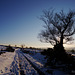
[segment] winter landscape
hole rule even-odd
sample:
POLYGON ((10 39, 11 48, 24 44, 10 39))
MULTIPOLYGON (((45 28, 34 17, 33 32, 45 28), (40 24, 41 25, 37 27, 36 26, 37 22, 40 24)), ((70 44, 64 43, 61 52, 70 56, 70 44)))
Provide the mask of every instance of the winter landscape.
POLYGON ((75 0, 0 0, 0 75, 75 75, 75 0))
MULTIPOLYGON (((0 75, 65 75, 69 74, 65 71, 61 69, 61 67, 64 65, 57 65, 59 66, 57 67, 62 66, 59 68, 55 68, 55 69, 51 67, 47 66, 45 66, 45 63, 47 63, 46 55, 41 54, 42 51, 43 53, 43 50, 30 49, 26 49, 25 47, 25 49, 19 48, 15 49, 17 48, 13 48, 16 50, 12 52, 11 51, 9 52, 10 51, 5 51, 5 54, 4 51, 6 49, 5 46, 0 46, 0 48, 4 49, 3 50, 3 52, 4 53, 0 54, 0 75)), ((71 53, 70 51, 69 53, 71 53)))

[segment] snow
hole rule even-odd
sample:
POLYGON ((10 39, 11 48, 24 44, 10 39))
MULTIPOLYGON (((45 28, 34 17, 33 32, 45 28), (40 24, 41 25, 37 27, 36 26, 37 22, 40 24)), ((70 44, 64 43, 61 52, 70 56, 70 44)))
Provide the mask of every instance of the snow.
POLYGON ((20 65, 20 69, 24 71, 25 75, 38 75, 37 71, 31 66, 31 65, 25 58, 22 54, 23 53, 19 51, 18 54, 20 62, 19 61, 20 65))
POLYGON ((16 75, 19 75, 19 61, 18 54, 16 52, 18 51, 15 51, 15 54, 14 59, 11 65, 10 66, 10 72, 16 75))
POLYGON ((0 55, 0 74, 6 73, 10 72, 10 66, 14 59, 15 52, 7 52, 0 55))
POLYGON ((23 71, 25 75, 39 75, 37 72, 28 61, 29 60, 31 62, 38 68, 43 72, 46 74, 44 75, 51 75, 52 72, 53 75, 65 75, 64 72, 56 69, 52 69, 48 67, 45 67, 44 64, 48 61, 44 58, 46 57, 39 52, 41 51, 35 50, 32 51, 31 49, 29 54, 24 53, 21 51, 19 50, 21 49, 17 49, 17 50, 14 51, 16 52, 7 52, 0 55, 0 75, 12 75, 10 74, 15 75, 20 75, 21 71, 23 71), (49 73, 45 72, 48 70, 51 70, 51 73, 49 73), (28 60, 25 58, 26 56, 28 59, 28 60))
POLYGON ((50 74, 57 75, 64 75, 66 74, 62 71, 57 69, 51 69, 50 67, 46 67, 44 66, 47 61, 48 60, 44 58, 46 57, 39 52, 41 51, 35 50, 32 51, 31 50, 29 54, 24 53, 25 56, 38 68, 46 75, 52 75, 50 74), (51 71, 49 74, 47 71, 47 70, 51 71))
POLYGON ((45 59, 45 56, 38 52, 32 55, 29 56, 31 56, 39 62, 43 64, 45 64, 47 61, 47 59, 45 59))

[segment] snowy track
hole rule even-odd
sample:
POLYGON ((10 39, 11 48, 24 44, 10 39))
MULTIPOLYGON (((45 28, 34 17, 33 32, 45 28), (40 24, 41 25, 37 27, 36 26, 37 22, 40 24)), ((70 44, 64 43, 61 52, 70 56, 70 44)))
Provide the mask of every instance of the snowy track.
MULTIPOLYGON (((1 70, 2 71, 0 75, 45 75, 24 55, 23 52, 21 52, 19 49, 14 52, 12 56, 11 53, 9 53, 9 56, 6 55, 7 56, 7 59, 6 59, 7 60, 9 57, 12 61, 10 62, 10 65, 9 62, 7 62, 9 64, 9 67, 6 68, 7 67, 1 66, 4 67, 8 71, 4 72, 3 70, 1 70), (11 59, 10 56, 13 58, 11 59)), ((6 54, 6 53, 5 54, 6 54)), ((9 61, 10 61, 10 60, 9 61)), ((1 69, 2 69, 2 68, 1 69)))
POLYGON ((23 55, 22 53, 18 52, 19 63, 20 71, 20 75, 38 75, 37 71, 32 67, 32 66, 23 55))
POLYGON ((20 74, 23 75, 45 75, 42 71, 29 60, 21 51, 18 52, 19 58, 19 60, 20 64, 19 62, 20 70, 20 74))
MULTIPOLYGON (((37 72, 37 74, 35 74, 35 75, 39 74, 37 75, 45 75, 40 69, 40 65, 38 68, 36 64, 29 59, 29 57, 28 57, 24 54, 21 52, 24 57, 29 63, 37 72)), ((33 75, 33 74, 32 73, 32 75, 33 75)))
MULTIPOLYGON (((29 64, 33 67, 36 72, 37 73, 33 72, 35 73, 31 72, 31 74, 27 73, 29 72, 25 73, 25 75, 66 75, 61 71, 55 70, 48 68, 44 67, 43 64, 42 64, 36 60, 31 56, 28 54, 22 52, 22 51, 18 52, 22 55, 22 58, 23 56, 25 60, 26 59, 29 64), (48 69, 50 72, 49 74, 47 71, 48 69)), ((22 73, 21 75, 23 75, 22 73)))
POLYGON ((48 68, 44 67, 42 63, 38 61, 36 60, 38 59, 32 58, 34 57, 30 55, 22 52, 22 50, 21 52, 19 48, 18 50, 15 50, 15 52, 7 52, 1 55, 0 58, 0 75, 66 75, 62 72, 57 70, 55 70, 48 68), (51 72, 52 73, 48 73, 47 70, 50 70, 51 72))

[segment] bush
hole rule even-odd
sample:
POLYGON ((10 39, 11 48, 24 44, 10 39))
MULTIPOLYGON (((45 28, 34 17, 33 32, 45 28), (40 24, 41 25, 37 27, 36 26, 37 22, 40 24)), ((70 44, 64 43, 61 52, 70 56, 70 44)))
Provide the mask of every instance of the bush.
MULTIPOLYGON (((72 54, 67 54, 65 50, 60 50, 60 48, 56 47, 54 49, 48 48, 48 49, 43 51, 42 53, 41 51, 41 54, 46 55, 47 60, 47 64, 46 62, 45 66, 51 66, 53 68, 58 68, 57 64, 58 65, 61 65, 61 67, 64 63, 65 66, 61 68, 65 69, 70 72, 70 71, 75 70, 75 59, 70 55, 72 54)), ((63 47, 63 49, 64 49, 64 48, 63 47)))
POLYGON ((53 53, 53 49, 52 48, 48 48, 48 49, 41 52, 41 54, 48 56, 51 56, 49 55, 53 53))
POLYGON ((41 54, 46 55, 47 61, 46 66, 50 66, 48 65, 52 66, 53 65, 54 55, 54 50, 52 48, 48 48, 48 49, 43 51, 42 53, 41 51, 41 54))
POLYGON ((23 53, 28 53, 30 52, 26 50, 22 50, 23 53))
POLYGON ((4 53, 6 52, 0 52, 0 55, 4 53))
POLYGON ((10 52, 14 52, 16 50, 14 49, 9 45, 6 49, 6 51, 10 52))

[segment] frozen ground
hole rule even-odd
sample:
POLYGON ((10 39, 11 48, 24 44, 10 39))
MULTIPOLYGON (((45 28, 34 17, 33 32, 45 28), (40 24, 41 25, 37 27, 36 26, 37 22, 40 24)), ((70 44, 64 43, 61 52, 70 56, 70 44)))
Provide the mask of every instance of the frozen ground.
POLYGON ((50 70, 51 70, 52 74, 55 75, 65 75, 64 72, 54 69, 44 67, 44 63, 45 64, 47 60, 46 61, 45 56, 41 55, 42 54, 38 51, 34 50, 33 51, 31 50, 29 54, 24 53, 19 50, 21 49, 17 49, 17 50, 14 51, 16 52, 7 52, 0 55, 0 75, 12 75, 10 74, 15 75, 24 75, 22 74, 29 75, 39 75, 37 71, 35 69, 30 63, 31 62, 34 66, 38 68, 43 72, 46 74, 44 75, 52 75, 50 74, 45 71, 50 70), (28 59, 25 58, 26 56, 27 58, 28 59))
POLYGON ((23 75, 21 74, 30 75, 40 75, 38 73, 32 66, 27 59, 26 59, 21 51, 17 51, 19 56, 18 55, 19 60, 20 70, 20 74, 23 75), (22 70, 23 73, 21 73, 22 70))
POLYGON ((41 51, 36 50, 38 51, 34 50, 32 51, 28 54, 24 53, 24 54, 35 66, 36 64, 36 68, 37 67, 46 75, 53 75, 51 74, 56 75, 65 75, 65 73, 63 71, 55 69, 51 69, 50 67, 45 67, 44 64, 48 61, 44 58, 46 57, 39 52, 41 51), (47 72, 47 70, 50 70, 50 73, 47 72))
POLYGON ((14 53, 10 52, 7 52, 0 55, 0 75, 5 73, 9 73, 10 71, 10 66, 14 59, 15 53, 14 51, 14 53))

